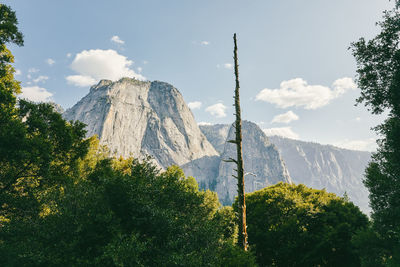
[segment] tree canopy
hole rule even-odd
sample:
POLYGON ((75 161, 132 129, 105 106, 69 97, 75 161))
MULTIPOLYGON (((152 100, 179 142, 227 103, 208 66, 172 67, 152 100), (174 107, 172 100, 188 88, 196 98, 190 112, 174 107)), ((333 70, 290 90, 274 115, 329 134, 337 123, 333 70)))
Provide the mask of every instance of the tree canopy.
POLYGON ((255 250, 257 261, 260 266, 360 266, 360 262, 356 247, 352 244, 351 240, 358 230, 366 228, 368 224, 368 219, 354 204, 323 190, 312 189, 302 185, 293 185, 285 183, 279 183, 247 195, 247 208, 249 243, 250 247, 255 250))
POLYGON ((400 21, 399 2, 396 0, 396 6, 393 10, 384 12, 383 20, 378 23, 381 30, 376 37, 368 41, 363 38, 351 45, 353 54, 357 62, 357 82, 362 94, 356 102, 363 103, 375 114, 388 113, 388 118, 374 129, 382 137, 378 141, 378 149, 367 169, 364 183, 370 192, 370 205, 373 211, 372 215, 374 228, 377 232, 377 238, 381 240, 382 250, 386 251, 385 255, 381 257, 383 262, 400 265, 400 146, 400 49, 399 45, 400 21))

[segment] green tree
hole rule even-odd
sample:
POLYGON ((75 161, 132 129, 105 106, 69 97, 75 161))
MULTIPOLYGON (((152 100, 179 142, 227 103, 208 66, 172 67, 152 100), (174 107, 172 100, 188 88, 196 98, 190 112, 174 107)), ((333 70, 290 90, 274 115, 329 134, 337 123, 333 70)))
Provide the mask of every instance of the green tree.
POLYGON ((400 50, 399 46, 400 22, 399 2, 396 0, 396 6, 393 10, 384 12, 383 21, 378 23, 381 29, 380 33, 368 42, 363 38, 351 45, 353 54, 357 62, 357 82, 362 95, 357 99, 357 103, 364 103, 373 114, 380 114, 387 112, 388 116, 384 123, 374 128, 381 138, 378 142, 378 149, 367 169, 364 183, 370 192, 370 203, 374 228, 377 232, 377 236, 382 242, 383 251, 386 251, 382 259, 386 264, 400 265, 400 146, 400 50))
POLYGON ((190 266, 255 266, 254 256, 235 247, 229 231, 232 216, 225 217, 226 209, 219 211, 219 203, 215 193, 198 191, 194 178, 185 177, 181 169, 175 166, 162 173, 148 162, 139 163, 136 159, 93 159, 92 149, 96 148, 96 142, 92 142, 92 147, 82 162, 96 162, 95 166, 81 169, 86 175, 78 174, 78 179, 59 190, 53 190, 46 199, 48 211, 29 221, 18 221, 5 225, 4 240, 0 245, 0 255, 7 266, 35 265, 58 266, 190 266))
POLYGON ((360 266, 360 261, 355 247, 351 241, 356 232, 367 227, 368 219, 355 205, 342 199, 334 194, 321 190, 312 189, 302 185, 292 185, 284 183, 280 183, 247 195, 249 245, 255 252, 259 266, 360 266))
POLYGON ((87 151, 88 142, 85 138, 84 124, 78 122, 74 123, 67 123, 59 113, 55 112, 50 104, 34 104, 20 99, 19 105, 16 109, 18 116, 13 118, 14 126, 7 128, 6 137, 1 150, 5 154, 0 160, 0 192, 1 214, 5 220, 11 216, 25 216, 30 212, 37 214, 38 199, 48 190, 53 187, 58 187, 70 182, 78 165, 78 159, 84 156, 87 151), (15 132, 19 134, 13 136, 15 132))
MULTIPOLYGON (((10 51, 7 49, 6 44, 11 43, 21 46, 23 45, 23 35, 18 29, 17 25, 18 23, 15 13, 11 8, 3 4, 0 4, 0 138, 4 138, 2 129, 8 125, 10 119, 17 114, 11 112, 14 110, 16 102, 16 94, 20 92, 20 84, 14 78, 14 73, 15 71, 11 64, 14 62, 14 58, 10 51)), ((0 139, 0 141, 4 141, 4 139, 0 139)))
POLYGON ((12 54, 6 47, 6 43, 23 44, 23 35, 18 31, 16 15, 8 6, 0 4, 0 145, 0 222, 9 220, 13 217, 27 218, 38 215, 40 209, 39 197, 52 187, 61 185, 61 179, 68 183, 67 178, 75 171, 77 160, 87 152, 88 141, 84 140, 85 133, 83 124, 78 122, 72 123, 66 122, 59 113, 55 112, 50 104, 36 104, 23 100, 18 101, 16 96, 20 91, 20 83, 14 79, 14 70, 11 64, 14 60, 12 54))

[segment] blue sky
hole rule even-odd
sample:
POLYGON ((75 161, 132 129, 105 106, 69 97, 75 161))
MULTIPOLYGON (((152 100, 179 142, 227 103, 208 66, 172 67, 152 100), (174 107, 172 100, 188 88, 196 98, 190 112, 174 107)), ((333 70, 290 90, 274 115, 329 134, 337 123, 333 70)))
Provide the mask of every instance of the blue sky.
POLYGON ((370 150, 374 148, 375 134, 369 129, 383 119, 370 114, 363 105, 354 106, 359 91, 354 84, 356 64, 348 48, 351 43, 361 37, 371 38, 379 31, 374 22, 379 21, 383 10, 392 8, 393 2, 381 0, 295 0, 269 1, 207 0, 201 1, 179 0, 121 0, 117 1, 95 0, 78 1, 74 0, 8 0, 2 2, 12 7, 17 13, 20 28, 25 36, 25 47, 10 46, 16 58, 15 66, 19 73, 18 77, 24 88, 23 96, 35 100, 51 100, 62 105, 66 110, 88 93, 90 85, 102 78, 116 79, 122 76, 129 76, 141 79, 166 81, 178 88, 191 107, 197 121, 204 123, 231 123, 233 119, 233 101, 234 79, 232 67, 233 32, 238 34, 241 93, 243 118, 257 123, 269 134, 277 133, 302 140, 338 145, 344 147, 370 150))

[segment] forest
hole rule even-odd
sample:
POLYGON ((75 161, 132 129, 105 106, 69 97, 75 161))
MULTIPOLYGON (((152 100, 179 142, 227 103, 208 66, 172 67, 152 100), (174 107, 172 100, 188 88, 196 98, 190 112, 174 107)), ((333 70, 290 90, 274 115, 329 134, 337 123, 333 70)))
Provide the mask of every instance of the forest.
POLYGON ((172 166, 161 172, 150 160, 116 157, 94 136, 86 138, 85 125, 78 121, 66 121, 51 103, 35 103, 16 97, 21 91, 20 82, 15 78, 14 59, 8 45, 24 46, 24 35, 19 31, 16 13, 8 5, 0 4, 0 257, 2 266, 400 266, 400 9, 397 1, 396 8, 384 13, 382 21, 378 23, 379 33, 371 40, 360 39, 349 45, 357 64, 357 84, 361 91, 357 104, 364 104, 371 114, 387 114, 386 120, 373 129, 381 136, 378 142, 379 146, 365 172, 364 182, 370 193, 371 216, 364 215, 348 198, 302 185, 279 183, 246 195, 247 249, 243 249, 243 238, 240 234, 242 209, 238 198, 232 206, 221 206, 216 193, 209 190, 200 190, 194 177, 186 176, 178 166, 172 166))

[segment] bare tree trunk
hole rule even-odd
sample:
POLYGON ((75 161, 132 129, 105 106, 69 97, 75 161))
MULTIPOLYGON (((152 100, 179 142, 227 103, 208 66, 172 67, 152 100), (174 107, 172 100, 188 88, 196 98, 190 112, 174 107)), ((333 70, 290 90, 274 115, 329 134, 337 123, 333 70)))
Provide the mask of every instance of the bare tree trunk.
POLYGON ((239 225, 239 229, 238 244, 246 251, 248 246, 247 239, 246 212, 245 197, 244 170, 243 162, 242 141, 242 131, 241 133, 242 126, 240 105, 239 90, 240 86, 239 85, 238 57, 237 56, 237 47, 236 32, 233 37, 234 41, 234 49, 235 79, 236 83, 234 100, 235 98, 235 114, 236 118, 235 123, 236 137, 231 142, 236 144, 237 148, 237 158, 236 162, 237 168, 238 192, 238 203, 239 225))

